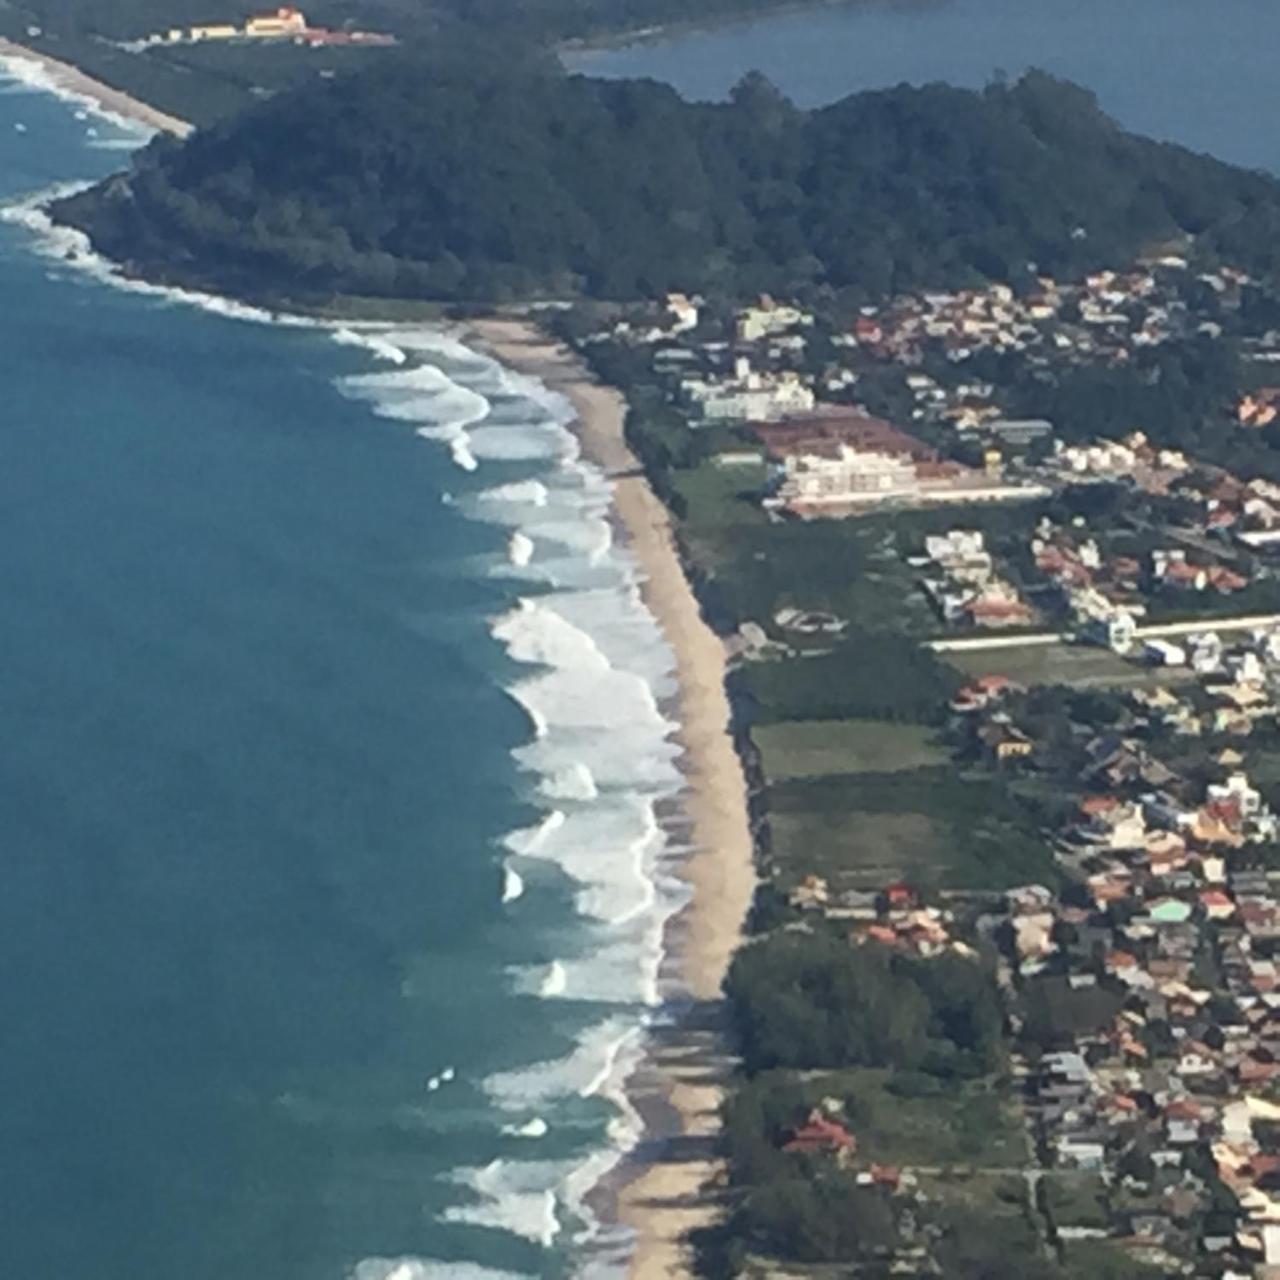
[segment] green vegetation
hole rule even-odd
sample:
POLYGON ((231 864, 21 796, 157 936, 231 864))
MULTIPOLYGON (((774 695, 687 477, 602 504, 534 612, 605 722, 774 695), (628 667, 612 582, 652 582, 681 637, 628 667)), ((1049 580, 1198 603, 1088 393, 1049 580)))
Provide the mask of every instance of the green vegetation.
MULTIPOLYGON (((302 6, 318 25, 363 27, 409 35, 451 35, 457 33, 500 33, 540 42, 607 35, 648 28, 658 24, 738 14, 774 7, 778 0, 700 0, 696 9, 670 0, 526 0, 514 5, 500 0, 433 0, 429 6, 418 0, 309 0, 302 6)), ((9 0, 0 10, 7 9, 25 25, 34 23, 63 35, 128 39, 168 26, 220 20, 237 21, 271 6, 249 0, 135 0, 9 0)))
POLYGON ((944 717, 948 700, 960 682, 931 652, 891 634, 860 633, 847 637, 831 652, 789 661, 755 662, 741 670, 739 686, 755 707, 754 719, 765 724, 780 720, 866 718, 921 724, 939 724, 944 717))
POLYGON ((747 78, 724 104, 691 104, 654 82, 606 82, 567 76, 532 58, 496 56, 491 47, 473 56, 386 58, 366 73, 308 84, 201 132, 184 147, 155 144, 138 157, 133 175, 62 203, 59 215, 85 228, 103 250, 143 271, 258 296, 345 292, 494 300, 539 296, 636 297, 678 288, 731 292, 771 289, 789 294, 838 291, 858 296, 992 278, 1025 283, 1028 261, 1062 276, 1132 258, 1151 243, 1196 234, 1209 246, 1230 239, 1243 266, 1269 266, 1280 218, 1280 183, 1183 150, 1128 135, 1101 113, 1089 93, 1039 73, 977 93, 937 85, 859 94, 817 111, 800 112, 758 76, 747 78))
POLYGON ((842 938, 778 933, 739 950, 726 985, 747 1072, 786 1066, 803 1069, 866 1066, 921 1070, 944 1077, 973 1077, 995 1068, 1002 1054, 1002 1013, 991 976, 980 963, 951 953, 923 962, 874 946, 854 947, 842 938))
POLYGON ((1033 979, 1024 986, 1022 1001, 1025 1015, 1024 1039, 1047 1050, 1063 1048, 1075 1043, 1083 1035, 1095 1032, 1111 1023, 1123 1005, 1123 997, 1102 985, 1074 989, 1065 977, 1052 976, 1033 979))
POLYGON ((991 675, 1003 675, 1024 686, 1061 685, 1084 689, 1127 688, 1175 683, 1190 678, 1186 672, 1175 669, 1145 669, 1109 650, 1092 645, 1062 643, 1053 645, 1022 646, 1014 648, 946 652, 939 656, 968 679, 991 675))
MULTIPOLYGON (((302 48, 285 41, 165 46, 136 50, 115 42, 133 41, 170 27, 219 21, 240 22, 247 16, 273 6, 248 0, 46 0, 0 0, 0 34, 35 50, 70 63, 104 83, 128 93, 157 108, 202 126, 233 115, 267 96, 301 84, 378 65, 386 50, 356 47, 302 48)), ((303 6, 313 24, 340 28, 351 26, 410 33, 428 28, 422 9, 410 0, 316 0, 303 6)))
POLYGON ((752 735, 760 751, 766 780, 773 783, 809 778, 868 772, 890 773, 945 764, 950 753, 936 741, 936 734, 927 727, 857 719, 841 721, 801 721, 759 725, 752 735))
POLYGON ((915 1167, 963 1166, 967 1168, 1014 1167, 1025 1162, 1027 1154, 1020 1116, 1011 1104, 1003 1081, 944 1081, 922 1073, 861 1069, 818 1078, 808 1086, 829 1096, 833 1092, 844 1101, 844 1117, 857 1136, 862 1158, 886 1164, 915 1167))
POLYGON ((770 787, 771 862, 785 882, 814 872, 839 888, 875 889, 900 876, 924 887, 996 889, 1032 881, 1053 883, 1058 875, 1044 839, 1032 823, 1028 809, 995 777, 964 778, 951 765, 897 772, 798 780, 770 787))
POLYGON ((1056 1171, 1044 1178, 1041 1184, 1041 1191, 1047 1214, 1055 1227, 1107 1228, 1110 1221, 1107 1185, 1099 1174, 1082 1172, 1056 1171))

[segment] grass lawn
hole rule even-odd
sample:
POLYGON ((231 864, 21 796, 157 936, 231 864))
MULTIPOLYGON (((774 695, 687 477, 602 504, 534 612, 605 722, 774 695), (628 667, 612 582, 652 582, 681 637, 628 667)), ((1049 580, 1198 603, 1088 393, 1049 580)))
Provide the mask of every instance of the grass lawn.
POLYGON ((1067 1244, 1063 1258, 1067 1276, 1074 1280, 1162 1280, 1170 1274, 1164 1268, 1146 1264, 1126 1253, 1119 1245, 1103 1240, 1087 1240, 1067 1244))
POLYGON ((774 785, 770 790, 770 822, 773 839, 773 861, 785 884, 812 874, 823 875, 836 889, 874 888, 901 876, 925 888, 996 889, 1031 881, 1053 883, 1057 875, 1047 843, 994 778, 964 778, 947 765, 889 773, 866 773, 841 777, 799 779, 774 785))
POLYGON ((970 678, 996 674, 1004 675, 1026 686, 1047 685, 1066 685, 1078 688, 1133 688, 1180 683, 1193 678, 1189 671, 1169 668, 1151 668, 1132 658, 1126 658, 1096 646, 1057 644, 1025 646, 1014 648, 939 653, 938 657, 970 678))
POLYGON ((673 487, 687 505, 686 521, 690 530, 710 537, 715 530, 731 530, 737 527, 754 528, 767 526, 767 517, 759 501, 767 476, 767 470, 763 463, 747 465, 719 465, 709 458, 697 467, 672 473, 673 487))
POLYGON ((947 763, 950 754, 937 740, 937 731, 929 727, 863 719, 833 721, 796 721, 759 725, 752 735, 762 754, 766 778, 772 782, 872 771, 889 773, 947 763))
POLYGON ((1059 1171, 1046 1174, 1041 1183, 1041 1190, 1048 1213, 1057 1228, 1068 1227, 1106 1228, 1110 1221, 1106 1184, 1098 1173, 1059 1171))
POLYGON ((919 1188, 951 1226, 970 1238, 970 1252, 974 1247, 974 1237, 985 1243, 978 1245, 984 1257, 994 1256, 992 1248, 984 1245, 987 1240, 998 1242, 993 1249, 1003 1264, 1000 1270, 980 1274, 1018 1275, 1018 1264, 1024 1261, 1028 1266, 1042 1258, 1043 1250, 1038 1221, 1028 1201, 1028 1187, 1024 1178, 1016 1174, 986 1174, 966 1170, 919 1177, 919 1188))

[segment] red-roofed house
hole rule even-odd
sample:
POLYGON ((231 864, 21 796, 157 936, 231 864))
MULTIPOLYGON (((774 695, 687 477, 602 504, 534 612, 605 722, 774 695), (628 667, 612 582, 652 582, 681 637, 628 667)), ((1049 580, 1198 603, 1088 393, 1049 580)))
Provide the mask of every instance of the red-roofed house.
POLYGON ((821 1111, 814 1109, 804 1124, 797 1127, 783 1146, 783 1151, 816 1154, 853 1154, 857 1147, 856 1139, 844 1126, 824 1116, 821 1111))

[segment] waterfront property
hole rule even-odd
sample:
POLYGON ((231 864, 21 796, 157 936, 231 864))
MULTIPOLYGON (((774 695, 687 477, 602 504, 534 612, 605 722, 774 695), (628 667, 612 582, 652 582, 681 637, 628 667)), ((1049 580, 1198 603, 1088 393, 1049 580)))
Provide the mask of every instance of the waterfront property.
POLYGON ((809 414, 787 416, 773 426, 758 426, 755 431, 778 466, 778 482, 765 504, 801 516, 846 515, 882 505, 926 505, 1021 501, 1047 496, 1051 490, 1041 485, 1013 482, 942 459, 927 445, 884 421, 859 412, 826 406, 809 414))
POLYGON ((269 12, 251 16, 242 24, 223 22, 196 24, 189 27, 174 27, 129 43, 126 47, 137 50, 159 45, 177 45, 240 41, 289 41, 313 47, 338 44, 356 44, 374 47, 394 45, 395 37, 382 33, 359 31, 336 31, 310 25, 304 13, 295 7, 284 6, 269 12))

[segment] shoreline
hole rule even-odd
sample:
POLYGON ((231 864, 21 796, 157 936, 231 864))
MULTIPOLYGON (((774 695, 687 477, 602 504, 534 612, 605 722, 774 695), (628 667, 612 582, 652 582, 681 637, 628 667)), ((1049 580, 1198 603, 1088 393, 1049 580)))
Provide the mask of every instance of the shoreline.
POLYGON ((487 318, 467 322, 467 336, 494 358, 567 397, 578 415, 572 426, 585 456, 611 476, 614 513, 642 576, 641 594, 676 656, 681 765, 688 787, 680 802, 694 846, 678 873, 692 891, 691 901, 667 924, 665 968, 680 993, 666 1000, 673 1023, 651 1034, 643 1062, 627 1085, 648 1126, 646 1136, 621 1166, 618 1179, 604 1193, 637 1240, 629 1274, 639 1280, 693 1274, 685 1254, 687 1233, 717 1220, 715 1185, 723 1170, 715 1148, 724 1083, 731 1066, 720 1022, 722 981, 739 943, 756 882, 745 778, 731 732, 724 645, 705 622, 677 551, 670 514, 649 486, 623 436, 625 402, 619 392, 596 381, 574 354, 525 319, 487 318))
POLYGON ((194 132, 194 126, 189 122, 159 110, 123 91, 95 79, 73 65, 41 52, 0 37, 0 66, 6 61, 31 63, 38 69, 41 76, 39 87, 57 95, 83 102, 98 114, 183 138, 194 132))

